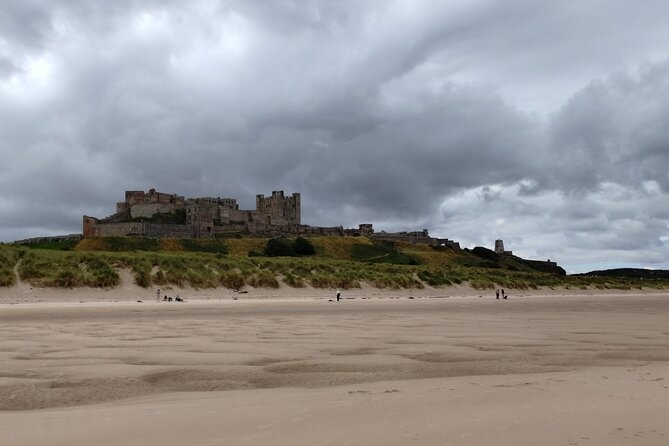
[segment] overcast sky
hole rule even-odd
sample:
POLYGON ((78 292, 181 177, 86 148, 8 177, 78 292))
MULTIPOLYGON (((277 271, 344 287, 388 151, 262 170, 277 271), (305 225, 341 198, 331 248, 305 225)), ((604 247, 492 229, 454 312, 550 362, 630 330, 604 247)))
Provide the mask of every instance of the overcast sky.
POLYGON ((571 272, 622 266, 669 268, 669 2, 662 0, 442 0, 369 1, 133 0, 0 0, 0 242, 43 235, 81 232, 82 214, 107 217, 128 190, 157 190, 181 195, 235 197, 243 208, 255 208, 255 194, 281 190, 302 193, 302 219, 305 224, 352 227, 365 221, 388 231, 428 229, 432 235, 455 239, 464 247, 493 246, 496 238, 521 257, 554 260, 571 272))

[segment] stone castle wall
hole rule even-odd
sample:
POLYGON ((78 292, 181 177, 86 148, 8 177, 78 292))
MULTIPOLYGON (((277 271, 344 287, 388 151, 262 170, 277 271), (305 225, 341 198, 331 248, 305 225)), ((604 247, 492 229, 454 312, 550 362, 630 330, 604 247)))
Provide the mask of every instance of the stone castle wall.
POLYGON ((155 224, 146 222, 144 226, 143 236, 151 238, 196 238, 195 228, 190 225, 166 224, 155 224))
POLYGON ((460 249, 459 243, 448 239, 443 239, 426 236, 414 236, 398 234, 390 234, 378 233, 372 235, 371 238, 378 240, 407 243, 410 244, 421 244, 435 246, 443 246, 455 249, 460 249))
POLYGON ((125 191, 125 201, 117 203, 116 208, 116 213, 121 213, 130 210, 133 217, 146 217, 151 209, 162 209, 156 212, 170 212, 177 209, 183 209, 185 205, 185 197, 176 195, 158 192, 154 189, 150 189, 148 193, 141 191, 125 191), (134 207, 138 208, 133 212, 134 207))
POLYGON ((90 235, 83 234, 85 236, 109 237, 130 236, 140 236, 144 235, 143 227, 143 223, 139 222, 132 222, 128 223, 115 223, 101 224, 94 226, 90 235))
POLYGON ((149 218, 158 213, 169 213, 173 212, 179 208, 168 204, 154 203, 141 204, 137 204, 130 206, 130 214, 131 218, 149 218))

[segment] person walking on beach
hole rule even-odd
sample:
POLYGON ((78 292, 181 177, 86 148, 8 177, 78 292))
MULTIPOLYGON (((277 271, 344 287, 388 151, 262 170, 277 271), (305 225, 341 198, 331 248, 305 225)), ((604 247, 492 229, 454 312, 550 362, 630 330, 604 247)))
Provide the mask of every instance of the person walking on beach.
POLYGON ((156 295, 156 299, 159 303, 160 299, 161 301, 160 296, 160 289, 157 289, 156 295))
POLYGON ((339 290, 337 290, 336 293, 336 299, 338 303, 340 300, 340 296, 341 294, 339 290))
POLYGON ((500 293, 499 289, 496 289, 496 299, 499 299, 500 293))
POLYGON ((506 299, 507 298, 505 294, 504 289, 501 289, 501 294, 503 299, 506 299))

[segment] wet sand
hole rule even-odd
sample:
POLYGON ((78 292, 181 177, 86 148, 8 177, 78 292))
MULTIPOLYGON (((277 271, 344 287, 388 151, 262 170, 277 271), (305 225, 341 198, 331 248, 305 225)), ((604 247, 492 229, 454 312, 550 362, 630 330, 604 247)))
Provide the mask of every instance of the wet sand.
POLYGON ((0 305, 0 430, 12 445, 78 445, 339 444, 414 444, 669 445, 669 294, 525 297, 506 300, 472 297, 437 298, 351 299, 341 301, 289 299, 194 301, 185 303, 129 302, 55 303, 32 305, 0 305))

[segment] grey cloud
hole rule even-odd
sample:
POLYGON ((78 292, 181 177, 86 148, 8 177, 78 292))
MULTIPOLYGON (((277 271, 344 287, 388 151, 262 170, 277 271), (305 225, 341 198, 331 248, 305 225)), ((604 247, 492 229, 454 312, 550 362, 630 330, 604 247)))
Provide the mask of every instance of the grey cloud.
POLYGON ((13 64, 9 58, 5 57, 0 57, 0 79, 8 78, 14 74, 17 74, 23 72, 20 68, 13 64))
POLYGON ((41 49, 45 44, 47 38, 51 30, 51 14, 40 1, 24 0, 9 0, 4 2, 0 11, 0 39, 10 42, 11 44, 30 49, 41 49))
POLYGON ((504 181, 526 170, 522 148, 528 143, 522 140, 528 135, 524 122, 493 99, 471 97, 467 94, 447 90, 432 103, 421 104, 419 112, 405 113, 401 110, 391 112, 384 122, 372 131, 320 155, 324 158, 323 162, 309 164, 316 169, 312 172, 302 172, 303 178, 312 179, 311 189, 325 197, 331 202, 344 202, 366 208, 372 213, 419 216, 425 212, 430 212, 443 196, 461 188, 504 181), (518 152, 507 152, 505 145, 513 146, 518 152), (487 116, 483 123, 472 116, 487 116))
POLYGON ((631 75, 622 73, 605 80, 593 82, 573 96, 565 106, 554 118, 551 129, 554 143, 554 161, 558 169, 550 172, 557 174, 552 177, 553 185, 564 184, 564 189, 594 189, 602 182, 612 182, 638 188, 647 180, 655 180, 665 191, 669 190, 669 179, 666 174, 669 164, 669 82, 669 63, 665 63, 645 67, 631 75))

